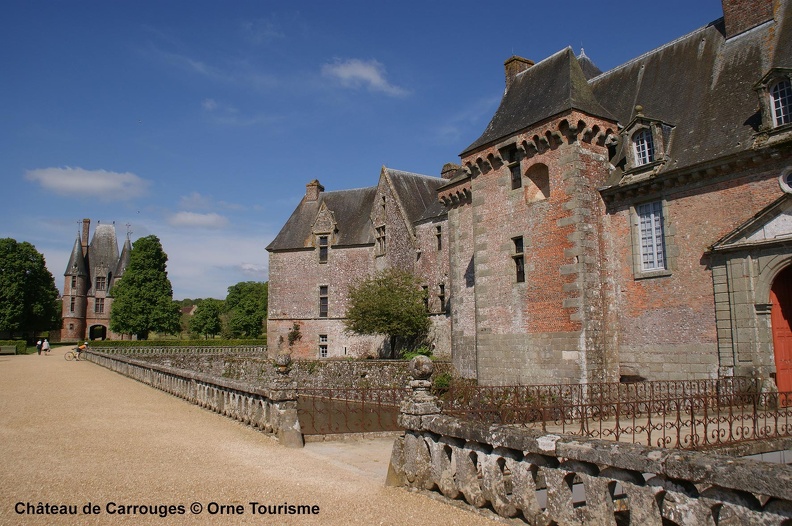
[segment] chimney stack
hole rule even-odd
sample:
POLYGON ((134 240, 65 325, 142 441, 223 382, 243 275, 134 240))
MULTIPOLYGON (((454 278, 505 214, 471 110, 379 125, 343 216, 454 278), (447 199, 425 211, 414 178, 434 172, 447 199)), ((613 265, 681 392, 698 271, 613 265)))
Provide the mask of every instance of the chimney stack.
POLYGON ((83 256, 87 255, 89 241, 89 237, 90 219, 86 218, 82 220, 82 226, 81 241, 83 256))
POLYGON ((309 202, 314 202, 318 200, 320 194, 324 191, 324 187, 320 184, 318 180, 315 179, 306 185, 306 191, 305 200, 309 202))
POLYGON ((506 85, 507 89, 508 89, 518 74, 525 71, 535 64, 533 61, 515 55, 509 58, 504 64, 505 69, 506 85))
POLYGON ((724 16, 724 22, 726 38, 728 39, 751 29, 774 18, 773 7, 773 0, 721 0, 724 16))

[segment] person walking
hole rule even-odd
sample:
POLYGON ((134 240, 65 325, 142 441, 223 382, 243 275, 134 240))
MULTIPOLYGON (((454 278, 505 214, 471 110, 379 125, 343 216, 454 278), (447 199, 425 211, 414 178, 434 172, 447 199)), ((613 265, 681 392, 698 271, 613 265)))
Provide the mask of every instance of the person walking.
POLYGON ((42 341, 40 340, 38 340, 36 344, 36 347, 38 355, 41 355, 42 349, 42 341))
POLYGON ((45 355, 49 355, 50 353, 50 345, 47 338, 45 338, 42 344, 42 350, 44 351, 45 355))

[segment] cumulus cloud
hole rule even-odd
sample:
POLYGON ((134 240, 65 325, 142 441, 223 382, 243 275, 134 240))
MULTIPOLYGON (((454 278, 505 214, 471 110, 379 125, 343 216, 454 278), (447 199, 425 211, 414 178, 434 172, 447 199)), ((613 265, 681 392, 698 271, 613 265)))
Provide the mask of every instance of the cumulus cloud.
POLYGON ((61 167, 59 168, 48 168, 31 170, 26 172, 25 178, 29 181, 39 184, 44 189, 66 196, 74 196, 99 199, 105 201, 111 201, 128 200, 145 194, 149 182, 130 172, 121 173, 102 170, 88 170, 80 168, 61 167))
POLYGON ((168 223, 173 226, 178 227, 202 228, 217 229, 228 227, 229 219, 216 213, 210 213, 204 214, 184 211, 174 214, 169 217, 168 223))
POLYGON ((382 92, 392 96, 403 96, 408 94, 407 90, 391 83, 387 80, 384 66, 376 60, 365 61, 358 59, 336 59, 333 63, 322 65, 322 76, 336 80, 343 86, 353 88, 365 87, 371 91, 382 92))

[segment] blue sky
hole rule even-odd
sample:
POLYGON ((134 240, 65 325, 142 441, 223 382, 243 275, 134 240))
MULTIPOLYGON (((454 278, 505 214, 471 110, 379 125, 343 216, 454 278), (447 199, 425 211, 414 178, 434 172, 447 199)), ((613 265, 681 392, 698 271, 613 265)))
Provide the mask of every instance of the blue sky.
POLYGON ((382 166, 434 176, 482 133, 498 104, 504 88, 503 62, 513 54, 539 61, 567 46, 585 53, 604 71, 718 19, 722 14, 720 0, 641 2, 410 1, 384 2, 144 0, 130 1, 6 0, 0 8, 0 172, 3 191, 0 236, 32 243, 42 252, 59 288, 82 218, 114 224, 121 243, 129 228, 132 240, 151 234, 158 235, 169 258, 168 270, 176 299, 225 296, 228 287, 243 280, 267 281, 267 247, 298 203, 308 182, 318 178, 328 191, 375 185, 382 166))

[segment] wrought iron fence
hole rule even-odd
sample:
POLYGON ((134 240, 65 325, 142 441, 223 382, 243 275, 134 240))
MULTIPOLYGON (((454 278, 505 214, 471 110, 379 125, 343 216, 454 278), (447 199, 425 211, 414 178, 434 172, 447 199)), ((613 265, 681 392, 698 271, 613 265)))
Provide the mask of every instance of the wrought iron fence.
POLYGON ((397 421, 401 402, 410 396, 410 390, 405 388, 318 388, 316 389, 299 389, 298 394, 298 415, 303 434, 308 435, 374 432, 400 431, 397 421))
POLYGON ((712 380, 489 387, 456 384, 441 395, 443 413, 487 423, 513 424, 548 432, 644 444, 651 446, 687 449, 700 449, 727 445, 743 441, 792 436, 792 397, 792 393, 777 393, 761 392, 759 381, 751 378, 726 378, 712 380))

